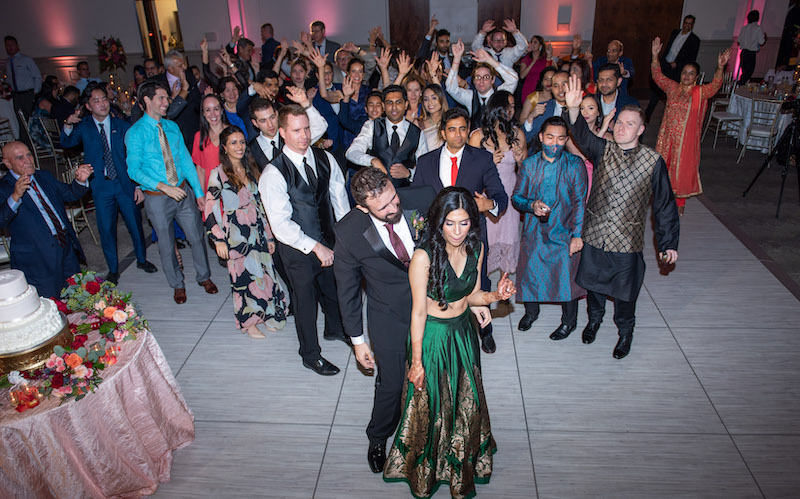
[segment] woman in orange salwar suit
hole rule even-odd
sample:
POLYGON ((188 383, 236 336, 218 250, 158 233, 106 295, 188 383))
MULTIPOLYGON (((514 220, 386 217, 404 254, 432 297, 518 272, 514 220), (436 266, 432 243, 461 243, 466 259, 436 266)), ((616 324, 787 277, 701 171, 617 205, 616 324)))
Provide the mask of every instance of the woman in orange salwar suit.
POLYGON ((716 94, 722 84, 724 68, 730 57, 729 49, 719 54, 717 68, 711 83, 703 85, 695 85, 699 72, 699 66, 693 62, 688 63, 682 68, 679 83, 663 75, 657 57, 663 45, 658 37, 652 42, 652 59, 651 68, 653 80, 667 95, 666 107, 657 139, 656 150, 663 158, 668 168, 669 176, 680 214, 683 214, 686 198, 698 195, 703 192, 699 174, 701 132, 709 98, 716 94))

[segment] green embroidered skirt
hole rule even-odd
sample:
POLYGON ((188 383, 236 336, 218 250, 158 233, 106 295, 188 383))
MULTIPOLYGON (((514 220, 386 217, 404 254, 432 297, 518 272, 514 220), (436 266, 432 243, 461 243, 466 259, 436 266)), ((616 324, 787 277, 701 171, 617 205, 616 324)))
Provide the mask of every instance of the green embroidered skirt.
MULTIPOLYGON (((419 391, 409 382, 403 400, 404 411, 384 468, 384 480, 388 482, 403 481, 408 483, 414 496, 418 498, 429 498, 441 484, 448 484, 453 498, 470 498, 475 496, 475 483, 488 483, 492 472, 493 454, 497 448, 491 433, 490 422, 482 382, 477 326, 471 312, 467 310, 458 317, 445 319, 428 316, 424 332, 422 351, 422 361, 425 372, 425 390, 419 391)), ((411 354, 409 342, 409 363, 411 354)))

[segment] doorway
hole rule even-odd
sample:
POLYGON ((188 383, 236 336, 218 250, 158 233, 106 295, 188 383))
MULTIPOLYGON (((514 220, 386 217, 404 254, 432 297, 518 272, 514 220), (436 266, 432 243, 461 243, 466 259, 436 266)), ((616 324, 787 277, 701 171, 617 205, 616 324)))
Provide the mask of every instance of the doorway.
POLYGON ((183 51, 183 43, 176 0, 136 0, 137 15, 146 58, 152 58, 159 62, 163 62, 163 55, 170 50, 176 50, 183 51))

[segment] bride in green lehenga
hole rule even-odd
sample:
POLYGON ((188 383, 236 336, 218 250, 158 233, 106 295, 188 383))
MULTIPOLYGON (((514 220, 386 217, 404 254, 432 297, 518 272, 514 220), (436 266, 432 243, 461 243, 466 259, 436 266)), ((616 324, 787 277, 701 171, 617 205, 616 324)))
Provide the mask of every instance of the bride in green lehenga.
POLYGON ((403 402, 403 414, 385 465, 384 481, 407 481, 414 496, 419 498, 430 497, 441 484, 449 484, 452 497, 469 499, 475 495, 475 483, 488 483, 492 470, 492 455, 496 451, 483 389, 477 328, 473 313, 485 327, 491 320, 488 304, 511 297, 517 290, 505 274, 494 292, 481 291, 479 278, 484 249, 480 241, 479 212, 471 194, 463 188, 449 186, 438 193, 428 212, 426 235, 410 261, 409 276, 413 300, 410 333, 408 385, 403 402))

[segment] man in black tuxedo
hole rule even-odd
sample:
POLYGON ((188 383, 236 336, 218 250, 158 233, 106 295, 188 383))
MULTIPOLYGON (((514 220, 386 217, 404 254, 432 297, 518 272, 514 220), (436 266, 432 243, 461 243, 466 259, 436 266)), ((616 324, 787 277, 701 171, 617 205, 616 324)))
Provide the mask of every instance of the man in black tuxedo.
MULTIPOLYGON (((700 38, 692 32, 696 18, 692 15, 687 15, 683 21, 682 28, 673 30, 665 49, 664 56, 660 58, 661 69, 663 74, 676 81, 680 81, 680 73, 685 63, 696 61, 700 44, 700 38)), ((645 113, 647 123, 659 100, 666 96, 650 77, 651 94, 649 103, 645 113)))
MULTIPOLYGON (((486 272, 488 248, 485 213, 497 216, 505 211, 508 205, 508 197, 504 189, 491 153, 468 145, 467 140, 470 128, 467 111, 461 108, 451 108, 443 114, 440 134, 445 144, 439 148, 424 155, 418 160, 412 186, 431 185, 437 193, 445 187, 456 186, 465 188, 474 194, 476 203, 481 214, 481 239, 484 246, 484 256, 481 279, 481 290, 490 291, 491 283, 486 272)), ((486 353, 493 353, 496 349, 491 324, 481 330, 482 348, 486 353)))
POLYGON ((373 473, 379 473, 384 469, 386 440, 394 433, 400 417, 402 392, 405 385, 406 348, 410 325, 412 301, 407 269, 418 235, 412 224, 412 210, 401 208, 401 197, 405 206, 423 214, 434 197, 433 189, 428 186, 396 190, 387 174, 375 168, 365 166, 352 177, 351 191, 357 204, 335 227, 336 240, 334 266, 339 304, 345 331, 351 337, 357 361, 366 369, 378 368, 375 381, 375 393, 372 417, 366 431, 369 440, 368 461, 373 473), (363 335, 361 282, 366 280, 368 326, 374 352, 374 356, 363 335))

